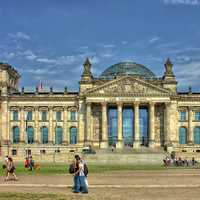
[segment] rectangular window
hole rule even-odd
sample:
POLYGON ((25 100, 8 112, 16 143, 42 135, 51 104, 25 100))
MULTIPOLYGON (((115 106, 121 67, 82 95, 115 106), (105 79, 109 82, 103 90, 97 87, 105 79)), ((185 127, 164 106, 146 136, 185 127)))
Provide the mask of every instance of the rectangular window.
POLYGON ((40 150, 40 154, 46 154, 46 150, 42 149, 44 150, 40 150))
POLYGON ((71 111, 70 114, 70 120, 75 121, 76 119, 76 111, 71 111))
POLYGON ((196 121, 200 121, 200 111, 196 111, 195 114, 195 119, 196 121))
POLYGON ((28 111, 27 113, 27 117, 26 120, 28 121, 32 121, 32 111, 28 111))
POLYGON ((47 121, 47 111, 42 111, 41 116, 42 121, 47 121))
POLYGON ((17 154, 17 150, 16 149, 12 149, 12 156, 16 156, 17 154))
POLYGON ((61 111, 57 111, 56 114, 56 121, 61 121, 61 111))
POLYGON ((179 114, 179 120, 182 121, 186 121, 186 111, 180 111, 179 114))
POLYGON ((13 119, 14 121, 18 121, 18 111, 13 111, 13 119))
POLYGON ((30 149, 26 149, 26 156, 30 156, 31 154, 31 150, 30 149))

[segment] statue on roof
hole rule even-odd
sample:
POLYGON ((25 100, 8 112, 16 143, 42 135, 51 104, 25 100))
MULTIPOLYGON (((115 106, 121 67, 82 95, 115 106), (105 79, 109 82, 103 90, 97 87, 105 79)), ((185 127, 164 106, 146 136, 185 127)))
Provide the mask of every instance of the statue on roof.
POLYGON ((80 80, 85 81, 91 81, 93 78, 91 71, 91 64, 89 58, 87 57, 83 65, 84 69, 82 75, 82 79, 80 80))
POLYGON ((169 58, 168 58, 164 65, 165 67, 165 76, 174 76, 173 71, 172 69, 173 65, 169 58))

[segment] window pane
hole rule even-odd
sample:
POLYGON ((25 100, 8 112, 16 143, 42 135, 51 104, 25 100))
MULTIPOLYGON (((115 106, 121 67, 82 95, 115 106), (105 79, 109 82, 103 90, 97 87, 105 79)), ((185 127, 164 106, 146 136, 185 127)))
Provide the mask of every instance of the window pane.
POLYGON ((194 130, 194 143, 196 144, 200 144, 200 127, 195 127, 194 130))
POLYGON ((117 108, 109 108, 108 116, 109 132, 109 145, 115 145, 117 140, 118 128, 118 123, 117 112, 117 108))
POLYGON ((19 127, 13 127, 13 143, 19 143, 20 139, 20 134, 19 127))
POLYGON ((44 144, 48 143, 48 128, 46 127, 42 127, 41 130, 41 142, 44 144))
POLYGON ((195 119, 196 121, 200 121, 200 112, 195 112, 195 119))
POLYGON ((18 120, 18 111, 13 111, 13 120, 16 121, 18 120))
POLYGON ((77 128, 76 127, 72 127, 71 129, 70 127, 70 144, 76 144, 77 142, 77 128))
POLYGON ((186 111, 180 111, 179 113, 179 117, 180 121, 186 121, 186 111))
POLYGON ((32 111, 28 111, 27 116, 27 121, 32 121, 32 111))
POLYGON ((46 121, 47 119, 47 112, 46 111, 42 111, 42 121, 46 121))
POLYGON ((133 144, 133 110, 130 108, 125 108, 124 107, 122 116, 123 124, 123 134, 124 144, 130 146, 133 144))
POLYGON ((179 144, 186 144, 187 140, 187 129, 184 127, 180 127, 179 130, 179 144))
POLYGON ((70 120, 75 121, 76 119, 76 112, 75 111, 71 111, 71 113, 70 120))
POLYGON ((62 144, 63 131, 62 127, 56 127, 55 132, 55 144, 62 144))
POLYGON ((61 121, 61 111, 57 111, 56 114, 56 121, 61 121))
POLYGON ((27 130, 27 143, 30 144, 34 143, 34 131, 33 127, 28 127, 27 130))

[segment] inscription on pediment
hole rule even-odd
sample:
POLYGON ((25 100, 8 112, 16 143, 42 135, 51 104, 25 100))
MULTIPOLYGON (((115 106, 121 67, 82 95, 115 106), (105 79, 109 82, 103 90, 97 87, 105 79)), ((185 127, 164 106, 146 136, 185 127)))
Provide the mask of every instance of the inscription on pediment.
POLYGON ((138 81, 134 81, 127 78, 127 79, 122 80, 118 82, 108 85, 95 91, 96 92, 100 94, 115 93, 149 93, 159 94, 163 92, 164 91, 159 90, 159 88, 154 88, 153 86, 146 84, 139 83, 138 81))

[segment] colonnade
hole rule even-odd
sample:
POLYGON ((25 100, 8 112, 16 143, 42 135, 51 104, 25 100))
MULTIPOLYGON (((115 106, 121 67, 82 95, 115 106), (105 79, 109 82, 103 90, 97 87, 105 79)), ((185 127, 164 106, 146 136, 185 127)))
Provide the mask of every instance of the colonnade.
MULTIPOLYGON (((102 139, 100 142, 100 147, 103 148, 107 148, 108 146, 108 109, 109 103, 103 102, 102 104, 101 102, 102 112, 102 139)), ((134 129, 133 148, 138 148, 140 145, 140 137, 139 116, 139 111, 140 103, 135 101, 132 105, 132 106, 134 110, 134 129)), ((155 113, 155 102, 151 102, 147 104, 149 112, 149 146, 153 147, 155 142, 155 127, 154 129, 155 123, 154 115, 155 113)), ((116 105, 117 105, 118 121, 118 127, 116 148, 123 148, 123 124, 122 117, 123 109, 123 105, 126 105, 122 102, 117 102, 116 105)), ((92 141, 91 118, 91 109, 92 103, 87 103, 86 116, 86 122, 87 141, 92 141)))

